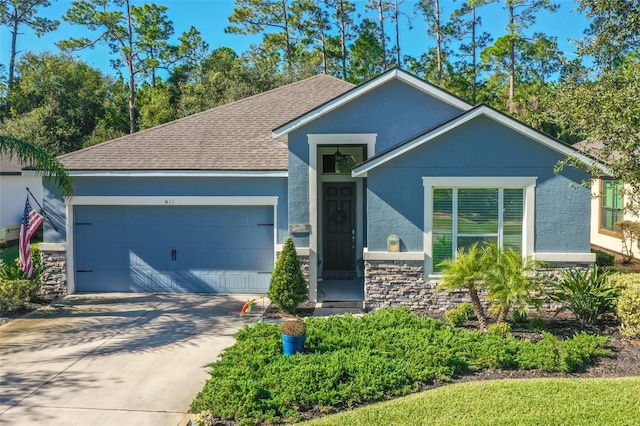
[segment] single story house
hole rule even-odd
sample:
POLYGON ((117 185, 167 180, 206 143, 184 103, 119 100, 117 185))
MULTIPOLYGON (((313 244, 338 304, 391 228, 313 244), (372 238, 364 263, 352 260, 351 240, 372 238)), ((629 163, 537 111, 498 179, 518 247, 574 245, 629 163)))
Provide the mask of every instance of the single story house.
MULTIPOLYGON (((592 181, 591 192, 592 192, 591 211, 591 242, 594 249, 604 249, 610 252, 622 253, 622 235, 614 229, 615 223, 625 220, 632 221, 640 221, 640 218, 625 208, 628 203, 620 182, 606 175, 602 175, 592 181)), ((602 142, 585 140, 574 145, 579 151, 589 155, 594 158, 598 158, 598 154, 603 147, 602 142)), ((635 258, 640 259, 640 246, 632 246, 635 258)))
MULTIPOLYGON (((4 244, 19 239, 20 228, 24 212, 26 199, 28 193, 26 187, 30 190, 38 203, 42 204, 43 198, 43 193, 42 178, 32 170, 23 170, 23 165, 16 156, 11 156, 6 153, 0 153, 0 244, 4 244)), ((30 203, 34 209, 38 209, 37 205, 32 199, 30 203)))
POLYGON ((437 263, 474 242, 490 241, 520 249, 523 254, 560 264, 585 264, 595 260, 590 251, 590 191, 578 185, 588 177, 583 170, 567 169, 555 175, 552 166, 570 154, 589 164, 594 162, 571 147, 485 105, 475 106, 402 70, 394 68, 357 87, 324 74, 60 157, 75 181, 75 196, 65 201, 51 185, 45 184, 45 207, 59 231, 46 226, 44 251, 66 267, 67 292, 267 292, 272 268, 286 236, 292 236, 309 280, 309 300, 322 300, 323 285, 357 286, 370 307, 401 304, 419 308, 440 303, 430 297, 438 277, 437 263))

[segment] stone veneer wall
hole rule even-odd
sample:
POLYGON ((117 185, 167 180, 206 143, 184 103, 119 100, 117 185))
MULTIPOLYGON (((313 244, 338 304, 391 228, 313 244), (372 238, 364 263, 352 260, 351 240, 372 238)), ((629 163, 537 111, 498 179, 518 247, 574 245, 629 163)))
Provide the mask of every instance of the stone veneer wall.
MULTIPOLYGON (((436 289, 438 282, 434 280, 424 281, 424 261, 375 261, 367 260, 365 264, 365 303, 367 308, 373 310, 386 307, 406 307, 416 312, 441 315, 448 309, 455 307, 465 301, 469 301, 466 291, 458 291, 450 292, 436 289)), ((543 271, 549 278, 551 282, 557 282, 563 269, 570 267, 585 267, 585 265, 564 265, 554 268, 548 268, 543 271)), ((486 291, 479 291, 480 299, 486 301, 486 291)), ((545 304, 544 308, 557 308, 557 305, 545 304)), ((489 303, 485 302, 485 309, 489 307, 489 303)))
POLYGON ((372 309, 401 306, 409 308, 413 311, 432 314, 437 313, 442 313, 446 310, 455 307, 461 302, 469 300, 464 291, 452 292, 436 290, 437 282, 432 281, 424 282, 424 261, 376 261, 366 260, 365 265, 365 301, 367 308, 372 309))
POLYGON ((67 274, 66 270, 67 264, 67 257, 65 251, 41 251, 42 255, 42 261, 45 268, 44 279, 43 277, 40 293, 42 298, 49 299, 53 299, 66 296, 68 294, 67 289, 67 274))

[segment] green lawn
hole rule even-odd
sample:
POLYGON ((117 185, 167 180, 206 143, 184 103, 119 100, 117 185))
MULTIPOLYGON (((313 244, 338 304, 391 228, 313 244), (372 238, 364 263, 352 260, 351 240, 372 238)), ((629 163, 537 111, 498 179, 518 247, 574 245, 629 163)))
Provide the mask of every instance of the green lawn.
POLYGON ((333 415, 305 423, 309 425, 417 425, 558 425, 640 425, 640 377, 609 379, 539 379, 460 383, 333 415))

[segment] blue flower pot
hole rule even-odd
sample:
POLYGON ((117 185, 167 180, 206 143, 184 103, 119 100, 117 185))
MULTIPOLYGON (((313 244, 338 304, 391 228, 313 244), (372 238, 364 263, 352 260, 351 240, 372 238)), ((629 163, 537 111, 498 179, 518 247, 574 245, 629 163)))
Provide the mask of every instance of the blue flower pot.
POLYGON ((302 336, 290 336, 282 333, 283 351, 284 355, 289 356, 298 353, 302 353, 304 350, 304 345, 306 338, 306 334, 302 336))

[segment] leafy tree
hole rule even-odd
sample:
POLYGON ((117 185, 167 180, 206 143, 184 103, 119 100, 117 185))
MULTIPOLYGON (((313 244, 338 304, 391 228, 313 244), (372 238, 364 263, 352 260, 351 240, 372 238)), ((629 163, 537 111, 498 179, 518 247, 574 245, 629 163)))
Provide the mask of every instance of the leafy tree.
POLYGON ((487 331, 487 320, 486 315, 478 294, 478 289, 484 286, 483 282, 485 265, 481 250, 479 250, 477 243, 467 249, 461 248, 457 250, 455 259, 446 259, 437 266, 442 267, 442 280, 438 287, 452 291, 460 289, 465 289, 468 293, 477 319, 481 330, 487 331))
POLYGON ((347 67, 348 54, 347 43, 353 38, 352 31, 355 27, 354 20, 355 7, 354 3, 347 0, 324 0, 327 8, 332 10, 331 17, 334 19, 332 25, 338 29, 340 42, 340 51, 342 76, 343 80, 348 80, 348 65, 347 67))
POLYGON ((542 292, 542 285, 538 272, 541 265, 530 257, 523 257, 521 253, 511 248, 501 249, 495 244, 491 244, 483 249, 485 273, 485 284, 489 290, 489 298, 493 303, 493 307, 498 313, 497 323, 504 322, 509 312, 513 308, 522 317, 526 316, 526 312, 530 306, 540 307, 542 301, 534 297, 542 292))
POLYGON ((625 56, 637 50, 640 43, 640 4, 635 0, 577 0, 579 11, 586 13, 587 18, 591 20, 589 27, 585 32, 588 37, 580 42, 580 53, 594 57, 597 66, 602 70, 611 71, 624 60, 625 56))
POLYGON ((12 117, 6 119, 0 126, 3 133, 31 141, 54 155, 66 153, 82 148, 85 138, 92 134, 98 122, 105 114, 105 104, 107 97, 108 79, 99 72, 86 64, 67 55, 46 53, 38 55, 28 53, 20 59, 17 65, 17 77, 10 97, 12 117))
POLYGON ((281 253, 276 263, 271 280, 268 294, 270 299, 283 311, 291 314, 295 313, 296 307, 308 297, 307 283, 304 277, 296 250, 291 237, 287 237, 281 253))
MULTIPOLYGON (((575 75, 562 81, 556 86, 545 113, 545 119, 558 123, 560 137, 585 140, 585 145, 581 148, 595 158, 606 164, 612 178, 622 182, 627 211, 640 213, 640 137, 638 133, 640 126, 640 111, 637 107, 637 101, 640 97, 640 61, 634 57, 629 57, 622 64, 591 82, 580 75, 575 75)), ((558 165, 558 169, 568 165, 584 167, 581 162, 569 158, 558 165)), ((595 176, 601 175, 601 171, 593 167, 587 169, 595 176)))
POLYGON ((440 0, 420 0, 416 5, 417 9, 423 14, 427 23, 428 30, 428 34, 434 37, 436 41, 435 50, 436 73, 436 77, 435 81, 438 86, 442 85, 444 64, 443 66, 445 52, 444 51, 445 38, 444 29, 444 25, 442 17, 442 12, 440 6, 440 0))
POLYGON ((390 8, 390 3, 382 0, 368 0, 368 1, 365 7, 368 9, 376 11, 378 16, 378 28, 379 39, 381 50, 381 65, 383 70, 386 70, 388 67, 387 54, 387 49, 386 45, 387 37, 384 26, 385 20, 387 19, 387 15, 390 8))
POLYGON ((215 50, 196 67, 188 72, 174 73, 168 81, 177 87, 176 93, 179 99, 176 99, 177 117, 182 117, 272 89, 286 83, 286 79, 282 76, 278 69, 278 58, 265 57, 256 52, 249 52, 240 57, 231 48, 221 48, 215 50))
POLYGON ((48 32, 54 31, 58 27, 59 21, 38 16, 38 9, 49 7, 51 3, 50 0, 0 0, 0 24, 9 28, 11 35, 11 42, 7 85, 10 91, 13 85, 17 50, 17 39, 20 32, 20 26, 25 25, 35 31, 38 37, 48 32))
POLYGON ((111 49, 111 53, 120 56, 111 62, 115 69, 119 69, 124 65, 127 71, 127 81, 129 89, 129 133, 136 132, 137 108, 136 89, 139 76, 148 74, 155 83, 156 70, 161 68, 166 69, 177 62, 180 57, 190 57, 190 50, 199 50, 201 46, 193 36, 193 29, 182 37, 180 46, 172 46, 167 43, 173 32, 173 26, 166 16, 166 7, 147 4, 141 7, 132 6, 130 0, 74 0, 71 7, 63 17, 64 20, 73 24, 84 26, 96 34, 93 38, 70 38, 58 44, 61 49, 74 51, 94 47, 98 44, 106 44, 111 49))
POLYGON ((509 76, 508 102, 507 107, 512 112, 515 108, 514 100, 515 98, 516 73, 516 46, 519 40, 523 39, 523 31, 533 25, 536 20, 536 14, 545 10, 551 12, 556 12, 560 5, 552 4, 550 0, 505 0, 504 7, 508 12, 509 18, 508 28, 509 32, 508 36, 509 48, 508 52, 509 76))
POLYGON ((286 71, 290 76, 293 69, 294 55, 296 49, 294 36, 296 24, 299 19, 300 9, 292 7, 288 0, 235 0, 235 8, 228 21, 233 24, 225 28, 225 32, 246 35, 263 33, 263 45, 266 49, 275 51, 284 50, 284 55, 286 66, 286 71))
POLYGON ((350 51, 351 59, 349 65, 349 81, 353 83, 360 83, 369 80, 384 71, 383 67, 380 60, 384 52, 380 41, 379 26, 369 18, 365 18, 360 25, 358 29, 358 36, 350 47, 350 51))
POLYGON ((478 8, 495 0, 470 0, 452 13, 450 22, 447 25, 445 32, 451 34, 452 38, 461 41, 458 55, 463 59, 456 67, 458 72, 456 74, 468 75, 468 79, 463 79, 463 82, 470 86, 471 90, 470 96, 466 96, 473 104, 477 104, 477 98, 478 78, 481 70, 478 61, 479 52, 485 49, 492 40, 490 34, 483 32, 478 35, 478 28, 481 24, 481 19, 477 14, 478 8))
POLYGON ((23 140, 8 136, 0 135, 0 153, 4 155, 15 156, 24 164, 29 164, 41 174, 51 177, 61 190, 64 197, 70 197, 73 193, 73 183, 67 172, 59 161, 41 148, 34 145, 23 140))

